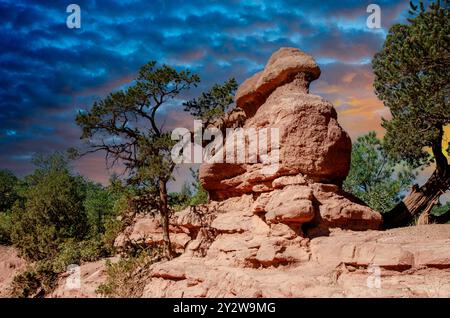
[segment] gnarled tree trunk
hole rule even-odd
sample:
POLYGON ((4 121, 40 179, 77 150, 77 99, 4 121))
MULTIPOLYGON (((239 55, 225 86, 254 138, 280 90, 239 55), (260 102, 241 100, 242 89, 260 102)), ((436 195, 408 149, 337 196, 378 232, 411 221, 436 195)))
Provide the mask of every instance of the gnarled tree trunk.
POLYGON ((440 196, 450 188, 450 167, 447 161, 447 159, 442 152, 442 129, 440 135, 432 147, 432 150, 435 158, 436 168, 432 175, 423 186, 419 187, 414 185, 411 192, 406 198, 390 211, 383 215, 383 227, 386 229, 404 226, 408 225, 416 216, 422 213, 427 213, 419 220, 424 224, 428 223, 429 213, 434 205, 438 202, 440 196))

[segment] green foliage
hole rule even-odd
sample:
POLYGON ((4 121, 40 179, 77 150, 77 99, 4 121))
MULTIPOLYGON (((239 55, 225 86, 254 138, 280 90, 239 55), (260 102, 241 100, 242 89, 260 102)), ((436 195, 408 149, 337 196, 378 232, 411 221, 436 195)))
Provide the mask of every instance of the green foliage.
POLYGON ((175 192, 169 193, 169 206, 175 210, 176 211, 177 211, 181 210, 189 205, 192 197, 192 191, 188 182, 185 182, 180 192, 175 192))
POLYGON ((11 214, 10 212, 2 212, 4 213, 0 213, 0 244, 8 245, 11 244, 11 231, 12 227, 11 214))
POLYGON ((114 242, 120 232, 125 228, 126 224, 124 221, 124 219, 119 216, 105 220, 105 231, 103 235, 102 236, 102 241, 101 239, 106 254, 110 255, 114 254, 115 251, 114 246, 114 242))
POLYGON ((413 17, 409 20, 410 24, 406 25, 397 24, 391 27, 381 51, 375 55, 372 64, 375 76, 374 87, 378 96, 391 111, 392 119, 388 120, 384 119, 382 125, 386 128, 385 147, 391 156, 408 161, 416 166, 430 163, 432 159, 427 152, 425 147, 435 147, 437 152, 441 152, 442 133, 443 127, 450 123, 449 91, 450 87, 448 72, 450 68, 450 17, 448 1, 439 6, 439 2, 432 3, 426 12, 422 4, 420 12, 413 6, 413 17))
POLYGON ((376 136, 375 131, 358 138, 352 147, 351 166, 349 174, 344 182, 343 186, 345 190, 353 194, 365 202, 372 208, 383 213, 388 211, 394 207, 402 198, 414 179, 415 175, 411 167, 405 162, 395 160, 386 155, 383 144, 376 136))
POLYGON ((194 195, 191 198, 189 204, 191 205, 195 205, 204 204, 208 203, 208 192, 204 189, 199 180, 199 172, 198 170, 190 169, 194 182, 190 185, 192 186, 194 195))
MULTIPOLYGON (((82 139, 87 141, 89 148, 86 152, 105 151, 109 164, 123 163, 128 172, 125 187, 117 176, 113 176, 109 188, 88 181, 72 173, 67 155, 60 153, 36 156, 33 161, 37 169, 21 181, 6 171, 0 171, 0 205, 0 243, 12 243, 26 259, 34 263, 29 269, 14 280, 14 294, 19 297, 42 296, 53 288, 58 273, 66 270, 68 265, 92 261, 115 254, 114 241, 119 233, 129 224, 133 215, 138 212, 160 212, 168 217, 166 185, 170 178, 174 167, 170 152, 174 142, 158 123, 156 117, 159 108, 185 90, 198 84, 198 76, 187 71, 178 71, 166 65, 156 68, 156 62, 150 62, 142 67, 135 82, 125 90, 112 93, 102 100, 93 104, 90 110, 81 111, 75 120, 82 129, 82 139)), ((203 94, 192 107, 198 107, 198 114, 209 120, 224 113, 232 103, 232 94, 238 86, 233 78, 221 86, 215 85, 210 92, 203 94)), ((123 295, 134 277, 126 276, 119 278, 121 274, 159 259, 159 253, 153 251, 145 256, 140 245, 129 249, 129 259, 112 268, 111 275, 120 285, 110 285, 110 295, 123 295)), ((207 202, 207 194, 198 183, 197 177, 193 185, 186 184, 182 192, 171 197, 172 204, 182 206, 207 202)), ((76 149, 70 149, 68 158, 76 158, 79 154, 76 149)))
POLYGON ((107 281, 99 286, 96 292, 104 297, 117 297, 122 298, 141 297, 144 287, 143 280, 142 278, 147 276, 150 265, 161 260, 162 258, 162 252, 158 249, 147 249, 142 251, 137 255, 126 258, 121 258, 116 262, 107 261, 107 281))
POLYGON ((81 260, 79 242, 73 239, 66 239, 63 243, 59 244, 58 249, 58 253, 52 262, 52 268, 51 266, 52 271, 57 273, 65 271, 70 264, 75 264, 79 265, 81 260))
POLYGON ((111 185, 106 188, 98 184, 86 181, 82 178, 71 173, 69 165, 64 155, 57 153, 49 156, 40 155, 33 160, 37 167, 34 173, 16 182, 17 199, 10 211, 0 214, 0 243, 6 244, 12 243, 26 259, 33 262, 29 269, 14 280, 14 295, 18 297, 32 297, 47 293, 53 288, 57 274, 66 270, 69 265, 93 261, 113 255, 115 251, 113 245, 115 239, 119 232, 123 230, 127 219, 123 216, 126 210, 130 195, 130 190, 122 185, 117 177, 111 178, 111 185))
MULTIPOLYGON (((93 104, 90 110, 80 111, 76 118, 76 122, 82 129, 81 139, 86 140, 90 152, 102 151, 106 153, 106 158, 113 165, 119 162, 126 168, 128 183, 136 186, 142 191, 147 191, 146 198, 140 201, 139 206, 146 210, 158 211, 162 217, 162 224, 168 224, 169 211, 168 204, 167 183, 170 179, 175 166, 171 157, 171 150, 175 142, 171 138, 171 134, 163 130, 157 119, 158 110, 186 90, 192 87, 196 87, 200 80, 198 76, 187 70, 178 71, 171 67, 164 65, 157 67, 155 61, 151 61, 140 68, 137 79, 127 89, 109 94, 106 98, 93 104)), ((169 240, 165 239, 166 252, 168 257, 172 256, 169 240)), ((169 237, 168 227, 163 225, 164 237, 169 237)))
POLYGON ((170 151, 174 143, 170 138, 170 134, 161 130, 156 118, 158 110, 170 100, 189 88, 198 84, 199 77, 187 70, 179 71, 166 65, 156 67, 156 61, 151 61, 140 68, 138 76, 134 84, 124 90, 112 93, 102 100, 94 103, 90 110, 81 111, 76 118, 76 123, 83 129, 81 138, 87 140, 90 151, 105 151, 109 160, 114 164, 119 161, 123 163, 128 171, 129 181, 142 187, 158 186, 159 179, 167 182, 171 175, 173 168, 170 151))
POLYGON ((108 250, 108 246, 103 243, 102 240, 92 239, 87 239, 89 240, 84 240, 79 243, 80 255, 80 262, 91 262, 96 261, 103 257, 110 257, 113 253, 112 251, 108 250))
POLYGON ((82 178, 71 173, 68 163, 61 154, 57 153, 46 157, 41 155, 34 160, 37 167, 33 174, 26 177, 20 184, 21 200, 17 200, 10 212, 1 214, 0 223, 0 235, 5 232, 9 232, 10 239, 26 258, 32 261, 47 260, 57 258, 78 260, 83 259, 82 254, 91 255, 85 257, 91 259, 96 254, 101 254, 95 250, 103 249, 98 244, 110 245, 105 243, 104 236, 107 232, 115 233, 121 227, 114 223, 121 223, 117 219, 123 206, 116 203, 127 196, 125 188, 120 185, 120 181, 113 180, 111 187, 105 188, 101 185, 86 181, 82 178), (69 254, 75 257, 68 257, 69 254))
POLYGON ((439 203, 433 207, 430 213, 431 214, 436 216, 440 216, 450 211, 450 202, 447 202, 444 204, 439 203))
POLYGON ((114 242, 120 232, 124 230, 126 226, 130 225, 133 220, 132 219, 136 212, 132 207, 133 198, 135 193, 134 188, 122 188, 119 192, 112 189, 113 184, 110 185, 109 191, 118 195, 118 199, 115 201, 113 211, 114 211, 112 216, 107 218, 104 223, 105 230, 102 236, 101 240, 103 247, 105 251, 108 255, 112 255, 115 253, 114 242))
POLYGON ((18 199, 18 196, 16 187, 18 180, 13 173, 7 170, 0 170, 0 213, 10 210, 15 201, 18 199))
POLYGON ((229 110, 233 102, 233 96, 238 86, 236 81, 233 77, 228 80, 221 85, 216 84, 207 92, 202 93, 198 98, 188 101, 183 104, 186 111, 187 111, 196 118, 202 120, 206 126, 216 119, 221 117, 225 112, 229 110))
POLYGON ((190 201, 190 205, 195 205, 204 204, 208 203, 208 193, 203 187, 201 184, 198 184, 198 187, 195 193, 191 199, 190 201))
POLYGON ((79 265, 84 262, 90 262, 95 261, 103 257, 110 256, 102 243, 102 241, 97 239, 88 239, 81 241, 77 241, 73 239, 68 239, 59 245, 59 251, 56 257, 51 261, 52 267, 52 271, 56 273, 64 272, 70 264, 75 264, 79 265))
POLYGON ((32 267, 28 267, 25 271, 20 274, 15 276, 11 285, 12 289, 11 296, 19 298, 26 298, 43 297, 54 289, 56 282, 57 278, 57 274, 52 270, 50 263, 46 262, 39 262, 32 267))
POLYGON ((84 207, 87 218, 88 226, 90 230, 90 236, 97 237, 105 232, 105 220, 110 220, 114 213, 115 213, 114 208, 115 203, 118 198, 118 194, 108 190, 99 184, 96 184, 88 182, 86 189, 86 196, 84 202, 84 207))
POLYGON ((36 272, 31 269, 29 269, 14 277, 11 287, 12 287, 12 291, 11 296, 18 298, 26 298, 34 296, 41 286, 41 280, 36 272))
POLYGON ((83 207, 83 201, 85 197, 82 179, 71 175, 66 165, 54 160, 50 158, 45 162, 51 165, 39 166, 33 175, 26 178, 27 190, 23 195, 25 200, 24 204, 16 203, 12 210, 12 220, 11 239, 15 246, 19 248, 23 256, 32 261, 54 258, 58 252, 58 247, 64 240, 69 238, 82 239, 87 230, 87 222, 83 207))
POLYGON ((8 245, 11 244, 11 230, 12 226, 11 215, 11 210, 15 202, 20 199, 19 192, 19 180, 12 172, 8 170, 0 169, 0 244, 4 244, 8 245))

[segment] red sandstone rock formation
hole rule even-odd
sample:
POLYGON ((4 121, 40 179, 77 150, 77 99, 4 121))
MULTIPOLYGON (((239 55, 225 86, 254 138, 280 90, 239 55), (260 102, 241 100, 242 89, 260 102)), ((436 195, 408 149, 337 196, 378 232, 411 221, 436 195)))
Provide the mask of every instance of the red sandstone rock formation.
MULTIPOLYGON (((172 222, 174 227, 182 228, 193 237, 185 246, 184 254, 170 261, 153 264, 147 276, 141 283, 145 285, 142 297, 450 297, 450 225, 427 225, 395 229, 387 231, 347 231, 332 229, 330 235, 309 239, 300 237, 287 225, 279 223, 269 225, 250 213, 243 213, 241 209, 250 205, 249 195, 216 204, 217 215, 205 223, 197 214, 185 209, 172 222), (380 288, 370 285, 374 276, 373 266, 377 266, 380 274, 380 288)), ((95 289, 104 281, 104 262, 81 264, 82 283, 79 290, 67 289, 63 274, 52 297, 96 297, 95 289)), ((153 221, 151 216, 138 219, 135 226, 142 231, 153 221)), ((149 227, 145 235, 151 241, 152 231, 149 227)))
MULTIPOLYGON (((219 164, 203 165, 201 169, 202 184, 209 190, 213 200, 206 205, 188 208, 173 215, 170 222, 171 237, 174 248, 180 255, 172 260, 153 264, 141 283, 145 285, 142 297, 450 297, 450 225, 429 225, 382 231, 377 231, 382 219, 379 214, 342 191, 340 184, 347 174, 350 151, 350 139, 337 123, 336 114, 331 104, 319 97, 308 94, 308 83, 319 76, 320 70, 311 57, 295 49, 282 49, 273 55, 265 69, 243 84, 237 93, 237 104, 245 110, 247 117, 244 127, 259 127, 274 126, 280 129, 281 169, 272 175, 260 174, 261 164, 219 164), (375 272, 370 269, 376 267, 380 275, 380 287, 370 283, 375 272)), ((97 286, 105 280, 104 261, 81 264, 81 286, 79 290, 67 289, 65 284, 67 277, 62 275, 52 297, 94 297, 97 286)), ((116 246, 121 247, 130 242, 149 245, 161 245, 162 231, 158 220, 151 216, 139 216, 116 240, 116 246)), ((8 267, 0 256, 0 269, 8 267)))
POLYGON ((240 86, 236 95, 236 104, 245 111, 247 117, 243 126, 244 130, 252 129, 275 128, 279 130, 279 162, 278 169, 272 173, 262 173, 263 163, 246 163, 242 164, 226 163, 203 164, 200 168, 200 179, 203 186, 209 193, 211 199, 218 201, 245 194, 252 194, 254 201, 254 213, 261 216, 269 223, 301 224, 309 223, 308 227, 312 233, 320 234, 330 227, 337 227, 357 230, 378 229, 381 223, 381 215, 342 191, 340 187, 349 170, 351 143, 349 136, 338 124, 336 112, 331 103, 318 96, 309 94, 309 83, 320 76, 320 69, 312 57, 295 48, 282 48, 273 54, 263 71, 254 75, 240 86))

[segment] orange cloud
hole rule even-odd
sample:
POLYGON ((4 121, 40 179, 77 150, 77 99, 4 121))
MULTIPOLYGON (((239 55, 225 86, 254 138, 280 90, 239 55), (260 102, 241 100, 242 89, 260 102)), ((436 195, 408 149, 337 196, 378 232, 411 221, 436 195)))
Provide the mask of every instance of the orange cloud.
POLYGON ((323 78, 319 79, 315 84, 313 93, 323 96, 332 102, 336 108, 338 113, 338 119, 340 123, 353 139, 374 129, 379 135, 383 135, 384 131, 381 125, 381 117, 390 118, 390 112, 377 97, 374 92, 373 85, 373 81, 374 77, 369 65, 340 65, 330 65, 323 69, 323 78))

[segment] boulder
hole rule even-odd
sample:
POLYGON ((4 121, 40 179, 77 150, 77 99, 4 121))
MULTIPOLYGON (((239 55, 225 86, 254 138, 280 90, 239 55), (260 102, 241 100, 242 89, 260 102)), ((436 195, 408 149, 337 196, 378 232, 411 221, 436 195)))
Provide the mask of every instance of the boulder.
POLYGON ((320 69, 313 58, 309 55, 295 48, 281 48, 271 56, 264 70, 254 75, 245 81, 239 88, 236 94, 236 102, 237 106, 243 109, 247 116, 252 116, 259 107, 276 88, 293 81, 297 77, 302 76, 304 79, 304 88, 306 92, 309 87, 309 83, 313 80, 317 79, 320 75, 320 69))

